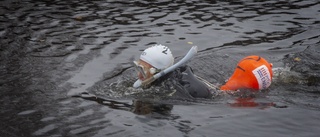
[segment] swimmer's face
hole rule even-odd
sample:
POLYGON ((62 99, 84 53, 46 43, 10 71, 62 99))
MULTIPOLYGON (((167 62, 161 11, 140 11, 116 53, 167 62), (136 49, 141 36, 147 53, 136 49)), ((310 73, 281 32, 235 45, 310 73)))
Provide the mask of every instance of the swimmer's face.
POLYGON ((154 67, 153 66, 142 60, 138 60, 140 61, 137 61, 137 64, 140 70, 138 72, 137 70, 138 76, 138 78, 143 81, 147 79, 152 77, 154 75, 149 72, 150 68, 154 67))

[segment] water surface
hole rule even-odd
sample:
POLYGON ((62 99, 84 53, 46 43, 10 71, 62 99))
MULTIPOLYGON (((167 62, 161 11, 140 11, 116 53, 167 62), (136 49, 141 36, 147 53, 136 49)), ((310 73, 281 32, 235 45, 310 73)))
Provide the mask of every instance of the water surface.
POLYGON ((1 135, 6 136, 123 136, 280 136, 318 136, 320 107, 319 92, 319 63, 318 59, 320 35, 320 4, 318 0, 260 1, 240 1, 236 2, 195 0, 189 1, 164 1, 154 2, 141 0, 137 1, 96 1, 26 0, 5 0, 0 3, 0 71, 1 135), (130 81, 134 76, 130 61, 138 58, 144 49, 157 43, 169 46, 177 60, 182 57, 193 45, 198 45, 199 53, 189 64, 194 70, 196 74, 215 84, 222 84, 231 74, 238 60, 248 55, 257 54, 273 63, 275 68, 286 68, 283 76, 273 83, 269 91, 254 98, 239 99, 236 95, 206 100, 200 99, 192 100, 170 99, 162 100, 155 98, 148 100, 137 100, 143 98, 141 93, 131 93, 132 89, 122 85, 130 85, 130 81), (108 100, 104 103, 71 97, 85 91, 108 100), (137 109, 137 105, 149 108, 165 108, 165 111, 137 109), (287 74, 293 78, 287 79, 287 74), (118 83, 120 87, 113 84, 118 83))

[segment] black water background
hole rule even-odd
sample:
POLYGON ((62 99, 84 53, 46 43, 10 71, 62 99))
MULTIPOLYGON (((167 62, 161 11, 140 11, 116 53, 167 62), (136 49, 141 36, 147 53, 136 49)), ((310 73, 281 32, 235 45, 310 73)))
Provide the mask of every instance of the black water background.
MULTIPOLYGON (((214 1, 163 1, 159 2, 141 1, 120 2, 116 1, 9 1, 0 1, 0 31, 1 43, 0 51, 1 59, 0 64, 1 131, 4 136, 140 136, 146 135, 151 136, 232 136, 236 135, 243 136, 315 136, 319 133, 317 129, 319 121, 319 93, 316 86, 309 91, 308 86, 279 85, 275 84, 268 96, 256 100, 262 102, 273 102, 290 107, 284 109, 274 108, 262 109, 258 106, 253 108, 231 108, 227 104, 234 101, 232 98, 217 102, 211 101, 189 105, 176 103, 169 117, 154 115, 137 115, 133 113, 114 109, 91 102, 71 97, 68 95, 85 91, 89 88, 100 86, 99 81, 108 74, 130 67, 130 61, 137 57, 143 49, 156 43, 160 43, 170 46, 176 57, 181 57, 193 45, 199 45, 200 54, 191 64, 196 73, 214 83, 220 83, 230 75, 236 62, 246 55, 258 54, 273 62, 275 67, 284 67, 283 59, 286 55, 301 52, 311 45, 319 46, 319 1, 242 1, 236 2, 214 1)), ((101 95, 107 91, 100 91, 95 93, 101 95)), ((132 99, 124 100, 130 103, 132 99)), ((114 97, 106 95, 103 97, 114 97)))

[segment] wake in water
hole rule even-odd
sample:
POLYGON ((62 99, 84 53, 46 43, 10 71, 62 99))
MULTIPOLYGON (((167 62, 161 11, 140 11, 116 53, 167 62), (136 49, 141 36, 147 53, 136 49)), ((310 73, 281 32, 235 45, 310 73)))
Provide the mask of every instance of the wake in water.
POLYGON ((285 86, 290 89, 293 90, 297 90, 303 92, 313 93, 318 94, 320 93, 319 86, 320 88, 320 55, 319 57, 320 52, 320 48, 319 46, 315 44, 316 45, 308 45, 306 49, 302 52, 301 52, 294 54, 288 54, 284 59, 285 67, 281 68, 278 68, 274 70, 274 74, 276 75, 275 80, 275 82, 274 82, 276 86, 285 86))

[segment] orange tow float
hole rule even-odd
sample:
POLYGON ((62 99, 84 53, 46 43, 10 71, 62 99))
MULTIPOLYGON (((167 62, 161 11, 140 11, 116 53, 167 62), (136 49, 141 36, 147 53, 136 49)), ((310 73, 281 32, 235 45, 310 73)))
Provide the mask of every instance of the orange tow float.
POLYGON ((233 74, 230 78, 220 89, 223 90, 230 90, 247 89, 260 90, 268 88, 271 84, 272 80, 272 74, 273 76, 272 69, 272 64, 268 62, 268 61, 261 57, 256 55, 251 55, 253 56, 248 56, 242 59, 238 64, 233 74))

